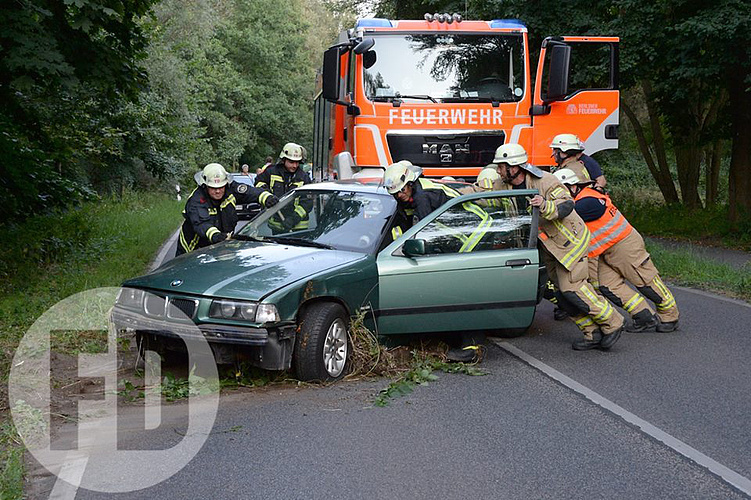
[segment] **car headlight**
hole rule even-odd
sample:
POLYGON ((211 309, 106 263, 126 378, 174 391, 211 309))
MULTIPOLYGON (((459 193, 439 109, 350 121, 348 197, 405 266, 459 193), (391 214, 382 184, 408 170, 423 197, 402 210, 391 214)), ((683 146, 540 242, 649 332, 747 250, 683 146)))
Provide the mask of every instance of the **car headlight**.
POLYGON ((226 319, 241 319, 251 321, 255 320, 257 304, 255 302, 226 300, 222 299, 218 299, 213 301, 210 307, 209 316, 213 318, 226 319))
POLYGON ((144 296, 144 291, 139 289, 123 287, 118 292, 116 299, 116 304, 124 307, 136 309, 140 309, 142 305, 144 296))

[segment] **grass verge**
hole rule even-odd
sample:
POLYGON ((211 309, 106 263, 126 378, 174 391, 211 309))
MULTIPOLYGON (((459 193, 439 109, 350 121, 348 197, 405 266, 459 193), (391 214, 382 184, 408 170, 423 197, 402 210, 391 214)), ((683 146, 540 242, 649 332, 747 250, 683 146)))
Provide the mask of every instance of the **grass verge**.
POLYGON ((722 293, 751 302, 751 266, 747 265, 739 269, 722 263, 715 262, 709 259, 697 256, 688 250, 667 249, 662 246, 647 242, 647 247, 662 277, 676 284, 722 293))
MULTIPOLYGON (((57 302, 73 294, 97 287, 118 286, 123 280, 145 272, 159 246, 176 229, 182 204, 160 195, 144 193, 129 193, 121 199, 109 198, 85 204, 79 208, 62 214, 35 216, 18 225, 6 224, 0 228, 0 275, 3 285, 0 295, 0 376, 2 383, 0 418, 0 463, 5 464, 0 479, 0 498, 21 498, 23 485, 23 449, 9 420, 6 389, 10 363, 19 340, 38 317, 57 302)), ((61 337, 54 339, 56 347, 67 354, 75 355, 81 352, 102 352, 107 338, 94 332, 89 335, 68 335, 61 331, 61 337)))

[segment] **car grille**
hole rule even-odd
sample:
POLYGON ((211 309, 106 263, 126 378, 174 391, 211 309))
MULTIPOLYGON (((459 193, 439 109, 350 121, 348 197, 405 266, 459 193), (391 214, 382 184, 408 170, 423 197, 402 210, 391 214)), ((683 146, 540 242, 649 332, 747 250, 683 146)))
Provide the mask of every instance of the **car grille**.
POLYGON ((184 319, 183 315, 192 319, 196 311, 198 304, 198 300, 194 299, 169 297, 160 296, 150 292, 146 296, 144 304, 144 311, 148 316, 161 318, 166 317, 174 319, 184 319), (169 307, 167 307, 167 299, 169 302, 169 307))
POLYGON ((484 167, 493 160, 496 148, 505 143, 505 133, 501 131, 479 133, 473 132, 441 135, 433 134, 407 134, 391 133, 387 134, 387 142, 393 160, 410 160, 413 164, 425 167, 484 167))
MULTIPOLYGON (((197 305, 197 301, 193 299, 171 298, 170 301, 171 305, 176 308, 189 318, 192 318, 195 312, 197 305)), ((173 317, 174 314, 170 312, 169 316, 173 317)))

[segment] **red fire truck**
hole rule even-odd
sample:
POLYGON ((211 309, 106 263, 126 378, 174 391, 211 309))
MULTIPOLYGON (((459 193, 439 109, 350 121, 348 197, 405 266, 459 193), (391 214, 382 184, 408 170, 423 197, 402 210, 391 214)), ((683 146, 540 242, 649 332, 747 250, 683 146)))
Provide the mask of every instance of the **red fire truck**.
POLYGON ((354 28, 341 33, 338 42, 325 52, 319 92, 315 104, 315 141, 312 161, 320 176, 330 177, 335 155, 349 151, 358 167, 384 167, 403 158, 423 168, 426 175, 471 178, 492 161, 496 147, 507 142, 524 145, 532 164, 544 167, 552 164, 549 144, 557 133, 575 133, 583 140, 588 154, 618 146, 619 101, 618 80, 618 37, 547 37, 542 44, 533 82, 527 28, 519 20, 464 21, 458 14, 426 15, 424 20, 361 19, 354 28))

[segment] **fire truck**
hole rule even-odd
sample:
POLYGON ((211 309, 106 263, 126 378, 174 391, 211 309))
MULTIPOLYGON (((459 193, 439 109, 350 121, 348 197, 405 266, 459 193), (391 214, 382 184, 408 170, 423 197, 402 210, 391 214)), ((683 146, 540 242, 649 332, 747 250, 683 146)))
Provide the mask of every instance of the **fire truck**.
POLYGON ((357 168, 383 167, 403 159, 422 167, 426 176, 471 178, 492 161, 495 149, 506 142, 524 145, 532 164, 542 167, 553 165, 549 144, 557 133, 577 133, 589 154, 618 147, 619 102, 618 79, 618 37, 563 36, 543 39, 533 81, 527 27, 519 20, 465 21, 457 14, 426 14, 424 20, 362 19, 340 34, 338 42, 325 51, 315 108, 313 163, 319 177, 330 178, 334 168, 334 157, 349 151, 357 168))

